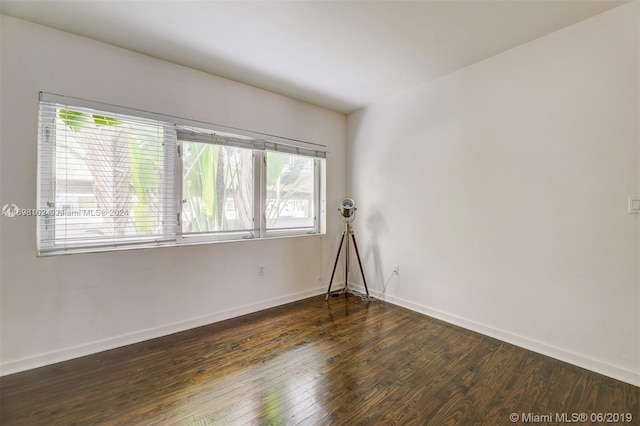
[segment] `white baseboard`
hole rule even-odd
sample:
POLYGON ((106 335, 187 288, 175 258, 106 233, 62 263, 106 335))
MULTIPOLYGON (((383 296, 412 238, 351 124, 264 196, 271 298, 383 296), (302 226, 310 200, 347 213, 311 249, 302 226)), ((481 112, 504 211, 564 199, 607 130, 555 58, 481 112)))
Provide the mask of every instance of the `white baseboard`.
POLYGON ((40 354, 34 356, 0 363, 0 377, 80 357, 164 336, 217 322, 281 305, 321 294, 326 290, 317 288, 275 298, 188 320, 148 329, 59 350, 40 354))
MULTIPOLYGON (((375 297, 388 302, 449 323, 499 340, 583 368, 640 387, 640 372, 634 371, 587 357, 574 352, 510 333, 506 331, 491 327, 454 315, 444 312, 394 296, 386 295, 381 297, 380 292, 370 290, 370 294, 375 297)), ((364 286, 352 286, 356 291, 364 292, 364 286)))
MULTIPOLYGON (((15 360, 0 363, 0 376, 7 375, 64 361, 156 338, 206 325, 325 293, 325 288, 318 288, 247 305, 189 320, 127 334, 85 344, 15 360)), ((640 373, 589 358, 579 354, 541 342, 536 341, 450 314, 394 296, 385 295, 381 298, 386 301, 420 313, 538 353, 575 365, 636 386, 640 386, 640 373)), ((380 297, 380 292, 370 290, 371 296, 380 297)), ((364 288, 351 285, 354 290, 364 292, 364 288)))

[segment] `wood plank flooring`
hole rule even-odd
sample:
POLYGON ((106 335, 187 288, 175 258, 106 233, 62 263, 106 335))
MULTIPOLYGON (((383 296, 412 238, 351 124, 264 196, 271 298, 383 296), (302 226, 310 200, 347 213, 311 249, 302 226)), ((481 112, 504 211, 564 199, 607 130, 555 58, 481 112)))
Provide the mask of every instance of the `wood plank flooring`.
POLYGON ((238 424, 335 425, 493 425, 530 423, 533 415, 552 415, 552 421, 537 424, 560 423, 562 414, 631 413, 631 422, 617 424, 640 424, 639 388, 472 332, 381 301, 366 303, 356 297, 331 298, 327 303, 319 296, 200 328, 0 378, 0 425, 124 424, 233 425, 238 424), (511 423, 510 413, 518 414, 518 422, 511 423))

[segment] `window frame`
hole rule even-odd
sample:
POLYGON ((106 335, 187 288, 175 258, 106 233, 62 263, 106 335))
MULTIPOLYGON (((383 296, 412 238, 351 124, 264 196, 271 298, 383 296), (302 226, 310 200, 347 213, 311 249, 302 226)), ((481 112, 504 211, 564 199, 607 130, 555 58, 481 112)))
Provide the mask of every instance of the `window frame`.
MULTIPOLYGON (((36 232, 38 255, 72 252, 82 252, 105 251, 110 248, 116 250, 133 246, 148 246, 165 245, 175 240, 174 203, 167 200, 174 198, 173 191, 173 167, 175 160, 173 149, 175 138, 168 122, 134 115, 120 111, 107 111, 103 108, 41 100, 39 104, 39 120, 37 154, 37 204, 33 215, 36 216, 36 232), (87 238, 83 242, 81 237, 75 236, 61 238, 56 235, 56 228, 58 217, 55 213, 67 209, 65 205, 58 205, 58 142, 59 120, 58 112, 62 109, 81 112, 81 114, 104 114, 124 119, 130 124, 156 127, 163 135, 160 141, 163 161, 163 170, 160 178, 163 188, 162 214, 151 217, 159 221, 161 231, 149 236, 141 235, 127 235, 99 238, 87 238), (48 212, 54 208, 54 216, 48 212)), ((82 211, 82 207, 77 209, 74 217, 87 217, 82 211)), ((66 146, 63 157, 68 158, 70 152, 66 146)), ((111 209, 111 206, 105 206, 100 209, 111 209)), ((66 134, 61 137, 66 141, 66 134)), ((135 162, 128 162, 129 166, 135 162)), ((103 230, 110 230, 106 226, 103 230)), ((61 231, 68 232, 68 228, 61 231)), ((66 128, 66 132, 72 131, 66 128)))
MULTIPOLYGON (((183 186, 184 146, 184 142, 199 143, 206 143, 195 141, 187 141, 180 139, 177 134, 177 158, 175 170, 176 194, 175 202, 177 207, 178 217, 176 228, 176 240, 177 244, 192 244, 213 242, 247 240, 256 238, 256 233, 260 236, 260 227, 255 225, 259 222, 260 199, 259 190, 261 182, 259 161, 260 160, 259 153, 252 149, 253 191, 253 205, 252 220, 254 225, 252 229, 233 230, 227 231, 193 232, 184 232, 182 227, 184 218, 183 212, 184 200, 183 186)), ((223 147, 225 145, 217 145, 212 143, 211 145, 223 147)))
POLYGON ((149 239, 132 237, 126 241, 101 244, 66 243, 58 248, 45 244, 47 233, 55 234, 55 216, 51 225, 51 217, 38 217, 36 235, 38 256, 123 250, 141 248, 202 244, 298 236, 321 235, 325 233, 326 146, 213 124, 91 101, 40 92, 38 137, 37 202, 40 209, 42 201, 56 196, 56 155, 43 155, 42 142, 52 143, 55 153, 56 123, 42 123, 43 108, 50 114, 57 115, 57 109, 61 107, 68 109, 79 108, 96 110, 101 112, 126 115, 163 122, 165 134, 162 141, 171 139, 174 145, 164 150, 163 157, 172 169, 167 172, 171 176, 172 192, 166 191, 163 195, 163 206, 169 206, 175 217, 163 223, 163 230, 168 239, 149 239), (253 195, 253 228, 249 230, 200 232, 184 232, 182 228, 184 219, 183 190, 184 142, 208 143, 220 146, 234 146, 252 149, 253 195), (268 151, 293 153, 313 159, 313 177, 314 223, 313 227, 282 229, 268 229, 266 216, 267 194, 267 155, 268 151), (194 131, 205 138, 222 135, 220 141, 228 140, 227 144, 196 140, 184 139, 185 132, 194 131))
POLYGON ((322 198, 321 197, 321 173, 320 160, 316 158, 310 158, 313 162, 314 192, 313 221, 313 225, 311 226, 284 228, 269 228, 267 224, 267 217, 266 219, 268 198, 267 195, 267 162, 266 153, 271 151, 266 151, 263 153, 264 159, 263 163, 264 165, 263 175, 264 183, 262 190, 263 196, 263 224, 265 237, 275 237, 310 234, 311 235, 319 233, 321 221, 320 219, 322 198))

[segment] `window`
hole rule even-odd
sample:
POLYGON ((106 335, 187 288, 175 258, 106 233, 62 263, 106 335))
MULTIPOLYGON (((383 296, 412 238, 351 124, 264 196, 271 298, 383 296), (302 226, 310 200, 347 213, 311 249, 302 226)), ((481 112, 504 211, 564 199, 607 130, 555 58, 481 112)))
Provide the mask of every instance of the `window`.
POLYGON ((210 239, 215 236, 220 239, 254 238, 260 235, 259 204, 259 191, 260 183, 259 144, 255 144, 251 138, 242 138, 236 135, 197 129, 178 129, 178 136, 182 161, 181 234, 182 239, 210 239))
POLYGON ((126 246, 166 245, 322 233, 322 217, 324 151, 303 142, 264 138, 249 132, 232 133, 211 128, 205 129, 185 124, 185 120, 63 97, 41 93, 38 153, 38 212, 38 247, 39 253, 117 249, 126 246))
POLYGON ((268 231, 278 231, 290 229, 313 229, 317 226, 316 221, 316 203, 314 195, 317 191, 315 174, 316 170, 314 159, 304 156, 271 152, 266 152, 266 171, 267 175, 266 184, 266 222, 268 231))
POLYGON ((166 123, 85 108, 48 104, 42 104, 40 111, 40 131, 39 154, 40 168, 38 209, 48 214, 39 217, 39 247, 41 251, 110 245, 114 246, 143 242, 158 242, 173 239, 175 220, 174 198, 172 180, 174 141, 166 123))

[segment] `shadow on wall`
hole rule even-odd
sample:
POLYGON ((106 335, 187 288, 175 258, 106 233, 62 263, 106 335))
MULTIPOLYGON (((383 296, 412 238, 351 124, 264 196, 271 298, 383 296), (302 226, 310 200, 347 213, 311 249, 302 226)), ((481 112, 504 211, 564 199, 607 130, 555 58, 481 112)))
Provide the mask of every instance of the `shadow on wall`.
POLYGON ((365 264, 372 262, 373 265, 374 277, 367 277, 378 291, 382 292, 385 279, 382 266, 379 241, 379 237, 388 232, 388 225, 385 219, 379 210, 375 210, 365 218, 365 228, 368 235, 367 239, 369 243, 363 257, 363 261, 365 264))

